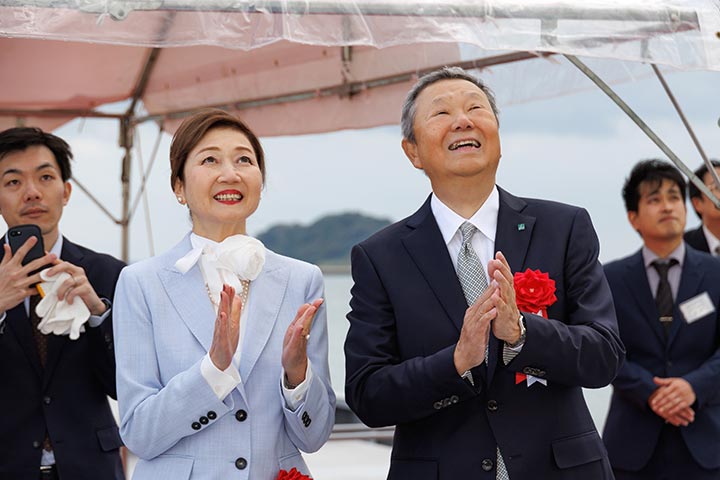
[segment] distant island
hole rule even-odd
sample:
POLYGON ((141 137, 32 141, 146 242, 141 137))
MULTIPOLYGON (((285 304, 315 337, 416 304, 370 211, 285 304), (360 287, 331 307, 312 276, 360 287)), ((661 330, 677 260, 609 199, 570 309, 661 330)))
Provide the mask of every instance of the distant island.
POLYGON ((353 246, 391 223, 389 219, 376 218, 357 213, 343 213, 322 217, 311 225, 305 226, 298 224, 283 224, 274 226, 256 236, 268 248, 278 253, 319 265, 325 273, 345 273, 349 272, 350 256, 350 251, 353 246))

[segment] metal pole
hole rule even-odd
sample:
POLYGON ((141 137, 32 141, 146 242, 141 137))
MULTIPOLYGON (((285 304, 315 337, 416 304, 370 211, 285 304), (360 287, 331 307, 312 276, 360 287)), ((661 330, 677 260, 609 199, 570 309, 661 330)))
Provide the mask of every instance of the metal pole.
POLYGON ((130 185, 131 153, 133 142, 133 136, 134 126, 131 124, 129 116, 121 118, 120 129, 120 137, 119 141, 120 145, 125 151, 122 162, 121 179, 122 198, 121 235, 121 258, 126 264, 129 260, 129 239, 130 185))
POLYGON ((707 156, 692 128, 685 116, 680 106, 670 88, 659 69, 655 64, 651 64, 654 71, 685 127, 699 152, 702 158, 704 163, 708 169, 708 173, 710 174, 716 185, 720 188, 720 179, 718 176, 717 172, 707 156))
POLYGON ((702 192, 710 199, 717 208, 720 208, 720 201, 708 188, 650 128, 613 90, 588 67, 576 57, 571 55, 565 55, 565 57, 592 81, 617 105, 625 112, 628 116, 668 157, 698 188, 702 192))

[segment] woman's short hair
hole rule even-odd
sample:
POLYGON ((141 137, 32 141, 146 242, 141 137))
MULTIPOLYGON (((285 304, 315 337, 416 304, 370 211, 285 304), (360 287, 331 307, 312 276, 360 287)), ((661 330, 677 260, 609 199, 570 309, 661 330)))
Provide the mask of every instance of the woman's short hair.
POLYGON ((250 128, 236 116, 220 109, 204 109, 185 119, 175 133, 170 148, 171 180, 171 187, 173 191, 178 180, 184 183, 183 171, 189 154, 192 150, 210 130, 218 128, 227 128, 236 130, 245 135, 250 142, 255 154, 264 184, 265 180, 265 173, 264 152, 258 138, 250 128))

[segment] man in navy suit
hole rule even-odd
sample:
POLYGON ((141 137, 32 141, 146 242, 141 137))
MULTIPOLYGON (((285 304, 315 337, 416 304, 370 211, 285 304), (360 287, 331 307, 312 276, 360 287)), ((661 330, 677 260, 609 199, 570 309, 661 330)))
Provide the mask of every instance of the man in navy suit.
POLYGON ((9 227, 25 224, 34 224, 40 227, 46 255, 24 266, 20 263, 36 240, 33 236, 13 254, 8 244, 7 233, 0 242, 0 379, 2 386, 0 403, 0 478, 18 480, 49 480, 124 479, 119 451, 122 442, 106 396, 116 397, 114 359, 110 301, 123 263, 112 257, 94 252, 71 242, 60 235, 58 224, 71 192, 71 153, 66 141, 35 128, 13 128, 0 132, 0 213, 9 227), (32 322, 38 317, 30 314, 31 302, 38 298, 33 285, 41 280, 39 273, 30 274, 38 268, 52 263, 48 274, 66 273, 71 276, 57 289, 57 295, 70 303, 82 300, 92 314, 79 338, 73 341, 66 335, 43 335, 32 322))
POLYGON ((636 164, 624 185, 623 195, 630 223, 643 239, 643 249, 628 257, 608 264, 605 270, 613 295, 621 337, 627 349, 627 359, 613 383, 614 389, 603 437, 617 479, 648 480, 691 480, 720 479, 720 261, 683 243, 686 214, 685 182, 679 171, 667 162, 649 160, 636 164))
MULTIPOLYGON (((689 185, 689 194, 691 202, 696 213, 703 223, 697 228, 686 232, 684 238, 687 244, 698 250, 711 253, 715 256, 720 256, 720 210, 712 203, 708 197, 704 194, 691 182, 689 185)), ((715 183, 707 166, 704 164, 694 172, 715 195, 720 195, 720 190, 715 183)), ((719 176, 720 174, 720 161, 716 160, 710 160, 719 176)))
POLYGON ((353 288, 346 345, 346 401, 362 421, 371 426, 396 425, 389 479, 539 479, 612 479, 605 450, 583 398, 582 387, 600 387, 611 383, 625 355, 618 334, 609 288, 597 259, 599 244, 586 210, 553 202, 516 197, 495 185, 500 153, 497 115, 493 95, 483 83, 460 68, 444 68, 421 78, 408 94, 402 113, 403 148, 414 167, 423 170, 431 182, 432 194, 415 214, 379 232, 352 249, 353 288))

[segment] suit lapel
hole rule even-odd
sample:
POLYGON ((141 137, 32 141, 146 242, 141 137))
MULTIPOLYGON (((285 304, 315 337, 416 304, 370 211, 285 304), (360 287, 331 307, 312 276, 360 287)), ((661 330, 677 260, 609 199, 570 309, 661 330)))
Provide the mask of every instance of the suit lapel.
POLYGON ((679 305, 685 301, 698 294, 701 290, 701 285, 703 277, 703 270, 701 264, 702 259, 698 259, 696 254, 687 247, 682 272, 674 306, 674 311, 668 343, 669 346, 676 336, 681 327, 686 321, 679 309, 679 305))
POLYGON ((14 335, 21 346, 29 362, 37 374, 40 379, 43 375, 43 369, 40 364, 39 357, 33 336, 31 323, 25 311, 24 301, 17 306, 9 310, 3 323, 3 327, 6 331, 4 334, 14 335))
POLYGON ((184 274, 175 268, 174 263, 192 249, 188 235, 168 255, 172 263, 159 271, 158 276, 166 292, 178 315, 195 337, 207 353, 212 343, 213 327, 216 315, 211 302, 207 294, 205 283, 198 264, 195 265, 184 274))
POLYGON ((464 315, 467 308, 466 301, 452 261, 447 251, 447 247, 430 208, 430 197, 424 205, 412 216, 407 220, 407 225, 411 230, 409 234, 402 239, 402 243, 428 283, 445 311, 459 332, 462 328, 464 315))
POLYGON ((626 272, 624 278, 628 290, 637 304, 639 311, 662 345, 666 345, 665 333, 662 325, 659 320, 659 314, 657 310, 653 293, 651 292, 643 259, 642 251, 638 251, 631 259, 626 266, 626 272))
MULTIPOLYGON (((536 217, 521 213, 527 205, 525 201, 512 195, 498 187, 499 195, 499 209, 494 248, 495 252, 501 251, 506 258, 512 273, 522 271, 532 235, 536 217)), ((488 384, 491 383, 501 349, 501 342, 491 333, 488 358, 488 384)))
POLYGON ((521 213, 527 205, 525 201, 512 195, 498 187, 500 201, 495 242, 495 251, 501 251, 508 261, 512 272, 522 271, 529 246, 536 218, 532 216, 521 213))
POLYGON ((268 251, 266 257, 266 262, 262 272, 251 284, 249 299, 249 311, 246 319, 247 325, 244 335, 241 353, 240 370, 241 379, 246 382, 266 345, 275 326, 285 294, 289 280, 289 270, 281 265, 275 255, 268 251))

